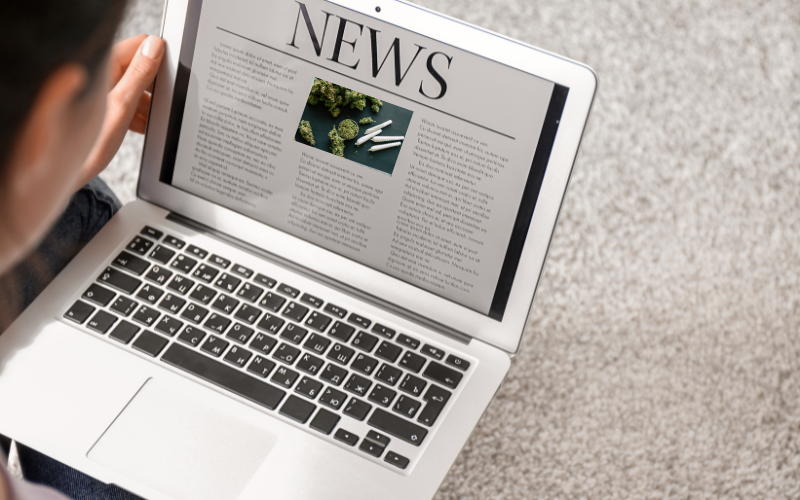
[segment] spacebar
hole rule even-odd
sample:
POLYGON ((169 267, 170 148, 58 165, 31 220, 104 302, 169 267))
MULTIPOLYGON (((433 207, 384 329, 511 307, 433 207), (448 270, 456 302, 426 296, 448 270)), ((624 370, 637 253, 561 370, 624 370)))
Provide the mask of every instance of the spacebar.
POLYGON ((285 395, 284 391, 261 382, 230 367, 222 364, 179 344, 172 344, 162 357, 162 361, 186 371, 207 381, 229 390, 240 396, 272 410, 276 408, 285 395))

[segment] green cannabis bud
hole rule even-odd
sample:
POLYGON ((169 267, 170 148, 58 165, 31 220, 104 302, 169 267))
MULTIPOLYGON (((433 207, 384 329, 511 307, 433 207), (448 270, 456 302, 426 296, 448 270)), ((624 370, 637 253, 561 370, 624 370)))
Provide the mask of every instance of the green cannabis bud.
POLYGON ((310 123, 306 120, 302 120, 299 125, 299 129, 301 137, 305 140, 311 145, 314 146, 315 142, 312 129, 310 123))
POLYGON ((345 140, 349 140, 354 139, 358 135, 359 129, 358 124, 354 121, 350 119, 344 119, 339 125, 338 130, 338 134, 345 140))
POLYGON ((371 110, 377 112, 382 104, 379 100, 353 90, 332 83, 315 77, 308 98, 308 103, 314 105, 321 103, 326 107, 334 118, 338 117, 342 110, 348 107, 352 109, 363 110, 367 103, 367 97, 372 103, 371 110))
POLYGON ((367 124, 373 123, 375 121, 370 117, 367 117, 360 119, 358 123, 366 125, 367 124))
POLYGON ((371 110, 374 112, 378 112, 383 104, 379 99, 369 96, 368 96, 370 100, 372 103, 371 110))
POLYGON ((330 139, 331 143, 330 149, 333 154, 338 156, 343 157, 344 147, 345 146, 344 139, 339 135, 335 125, 328 135, 330 139))

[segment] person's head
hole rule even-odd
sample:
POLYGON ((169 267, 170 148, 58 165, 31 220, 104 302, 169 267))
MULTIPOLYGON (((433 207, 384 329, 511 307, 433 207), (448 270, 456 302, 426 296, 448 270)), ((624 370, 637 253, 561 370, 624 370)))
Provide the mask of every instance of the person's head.
POLYGON ((79 171, 96 140, 105 115, 108 86, 108 55, 125 7, 125 0, 4 0, 0 22, 0 244, 0 271, 0 275, 36 244, 68 202, 79 171))

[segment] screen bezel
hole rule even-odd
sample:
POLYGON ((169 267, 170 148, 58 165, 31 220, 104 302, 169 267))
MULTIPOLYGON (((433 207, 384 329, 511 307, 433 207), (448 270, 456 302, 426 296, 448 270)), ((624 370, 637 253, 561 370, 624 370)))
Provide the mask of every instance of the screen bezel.
MULTIPOLYGON (((304 267, 433 321, 511 352, 517 350, 536 288, 596 86, 595 74, 587 67, 413 5, 401 2, 382 3, 379 15, 359 1, 343 0, 334 4, 383 21, 391 18, 391 23, 424 36, 429 36, 443 42, 567 87, 569 91, 538 194, 534 199, 535 207, 524 237, 516 272, 511 279, 504 314, 493 317, 473 310, 274 228, 160 181, 162 163, 173 100, 178 73, 188 69, 180 63, 183 40, 192 40, 191 50, 184 50, 183 57, 193 54, 193 30, 197 30, 196 21, 186 21, 199 13, 201 0, 170 0, 165 14, 163 36, 168 43, 168 50, 157 79, 143 157, 138 197, 230 235, 304 267)), ((173 147, 177 139, 170 137, 173 147)))

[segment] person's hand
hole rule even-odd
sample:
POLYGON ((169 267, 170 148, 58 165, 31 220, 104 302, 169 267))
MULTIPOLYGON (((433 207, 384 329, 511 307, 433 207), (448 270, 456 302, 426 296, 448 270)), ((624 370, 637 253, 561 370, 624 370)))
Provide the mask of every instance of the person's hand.
POLYGON ((79 189, 106 168, 118 150, 128 130, 144 134, 150 108, 151 94, 146 90, 151 86, 159 67, 165 50, 165 42, 157 36, 148 36, 143 34, 120 42, 113 47, 110 58, 110 86, 106 116, 98 138, 86 162, 82 168, 74 190, 79 189))

